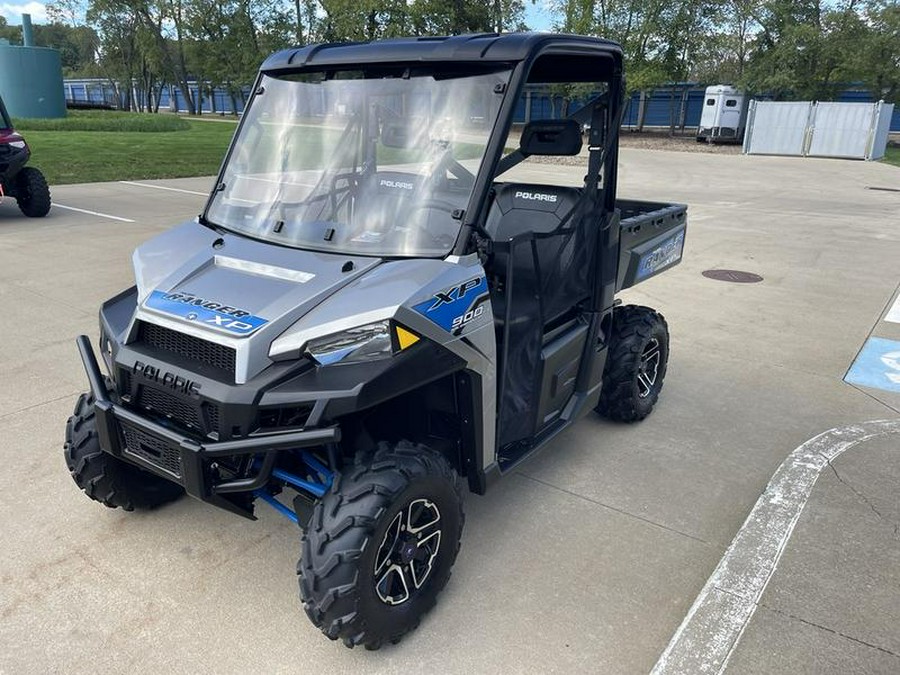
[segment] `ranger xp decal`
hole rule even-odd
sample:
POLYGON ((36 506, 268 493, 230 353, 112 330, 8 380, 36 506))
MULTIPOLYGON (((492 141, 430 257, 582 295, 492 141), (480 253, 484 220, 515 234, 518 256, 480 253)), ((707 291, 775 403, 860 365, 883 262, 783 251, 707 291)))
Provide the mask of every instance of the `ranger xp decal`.
POLYGON ((636 275, 637 280, 642 280, 659 271, 672 265, 681 259, 684 245, 684 232, 683 231, 666 240, 656 248, 642 256, 639 263, 636 275))
POLYGON ((486 277, 482 276, 473 278, 434 294, 432 298, 413 307, 418 312, 445 330, 458 335, 467 324, 483 315, 485 307, 478 302, 486 297, 488 292, 486 277))
POLYGON ((248 335, 269 321, 240 309, 182 292, 167 293, 154 290, 145 302, 145 307, 227 332, 240 335, 248 335))

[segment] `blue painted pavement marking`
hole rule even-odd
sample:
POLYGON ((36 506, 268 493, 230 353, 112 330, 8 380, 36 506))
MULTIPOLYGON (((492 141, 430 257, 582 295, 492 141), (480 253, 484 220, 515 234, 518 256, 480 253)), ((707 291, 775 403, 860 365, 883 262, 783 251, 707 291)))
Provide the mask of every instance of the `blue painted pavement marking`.
POLYGON ((846 382, 900 393, 900 342, 871 336, 867 341, 845 377, 846 382))

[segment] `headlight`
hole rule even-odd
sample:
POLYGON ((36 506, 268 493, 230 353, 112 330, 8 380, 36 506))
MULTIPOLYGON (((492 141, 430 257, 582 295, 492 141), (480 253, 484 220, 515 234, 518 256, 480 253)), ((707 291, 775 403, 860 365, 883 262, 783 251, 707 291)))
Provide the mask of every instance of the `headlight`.
POLYGON ((392 332, 391 321, 385 320, 379 322, 357 327, 312 340, 306 345, 305 352, 320 365, 326 365, 338 362, 364 362, 389 357, 396 351, 403 350, 419 341, 419 336, 397 324, 392 332))
POLYGON ((308 343, 306 349, 307 354, 322 366, 340 361, 351 362, 367 361, 386 357, 392 355, 392 342, 389 321, 383 321, 346 330, 313 340, 308 343))

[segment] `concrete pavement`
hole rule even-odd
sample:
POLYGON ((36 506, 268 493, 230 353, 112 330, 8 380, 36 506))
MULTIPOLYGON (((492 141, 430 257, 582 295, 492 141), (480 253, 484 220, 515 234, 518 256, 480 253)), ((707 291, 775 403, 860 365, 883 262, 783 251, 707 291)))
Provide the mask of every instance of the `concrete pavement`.
POLYGON ((896 493, 900 480, 900 436, 896 435, 866 442, 841 457, 823 472, 755 615, 730 662, 729 673, 789 672, 794 673, 895 673, 900 667, 900 506, 896 493))
MULTIPOLYGON (((255 524, 186 499, 149 514, 126 514, 91 503, 72 484, 61 456, 63 425, 85 380, 72 341, 79 332, 96 333, 96 310, 103 300, 131 284, 130 255, 137 243, 201 210, 211 178, 54 187, 56 203, 134 222, 56 208, 42 222, 20 218, 13 205, 0 205, 0 310, 9 322, 0 357, 0 454, 8 476, 0 500, 5 515, 0 560, 0 672, 146 671, 195 672, 410 672, 649 672, 776 468, 797 445, 831 427, 900 415, 898 394, 845 383, 844 374, 889 307, 898 283, 900 193, 868 190, 872 186, 900 187, 900 170, 884 165, 844 161, 621 150, 620 195, 690 204, 687 245, 682 266, 629 292, 623 300, 651 305, 665 314, 672 332, 670 367, 659 407, 649 419, 632 427, 586 418, 485 497, 468 497, 466 533, 452 579, 434 612, 402 644, 373 653, 346 650, 315 632, 300 610, 293 570, 299 550, 296 528, 262 506, 255 524), (761 284, 739 285, 708 280, 699 273, 710 268, 744 269, 764 276, 761 284)), ((896 493, 900 480, 900 457, 888 446, 842 456, 835 477, 822 476, 772 583, 730 664, 734 672, 853 672, 896 672, 900 666, 896 587, 896 493), (840 575, 813 564, 840 559, 840 575)), ((535 182, 580 181, 584 169, 526 163, 518 171, 535 182)))

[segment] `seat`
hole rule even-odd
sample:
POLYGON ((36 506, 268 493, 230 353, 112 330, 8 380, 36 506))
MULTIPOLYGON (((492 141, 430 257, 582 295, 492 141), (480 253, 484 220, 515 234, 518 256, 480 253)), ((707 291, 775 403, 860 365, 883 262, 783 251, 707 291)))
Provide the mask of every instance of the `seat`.
POLYGON ((495 185, 495 197, 485 225, 495 244, 490 270, 492 276, 491 299, 501 352, 501 379, 499 409, 500 447, 530 438, 538 427, 536 417, 541 393, 542 353, 545 337, 554 325, 572 316, 579 303, 589 296, 591 248, 588 225, 579 209, 583 190, 576 188, 514 183, 495 185))
POLYGON ((383 230, 387 227, 392 227, 405 219, 406 214, 423 182, 423 176, 416 174, 391 171, 378 171, 361 178, 355 195, 353 219, 355 225, 364 230, 383 230))
MULTIPOLYGON (((496 280, 492 303, 497 324, 502 327, 505 323, 506 307, 510 298, 514 297, 515 311, 510 319, 533 321, 536 317, 539 296, 544 305, 543 323, 547 324, 568 311, 577 302, 578 298, 557 298, 558 292, 547 293, 549 283, 562 283, 565 287, 568 274, 566 269, 573 261, 573 247, 578 237, 562 234, 558 237, 536 238, 533 244, 537 253, 537 267, 529 237, 524 237, 506 251, 501 243, 494 255, 491 272, 496 280), (509 277, 511 259, 514 290, 506 288, 509 277)), ((551 234, 565 224, 565 230, 576 224, 577 213, 564 224, 564 221, 578 204, 584 190, 577 188, 515 183, 495 185, 495 196, 484 227, 494 241, 500 243, 530 233, 551 234)))
POLYGON ((528 232, 545 233, 554 231, 579 200, 583 192, 582 188, 550 186, 519 183, 502 183, 494 185, 495 195, 485 226, 494 241, 505 241, 517 235, 528 232))

